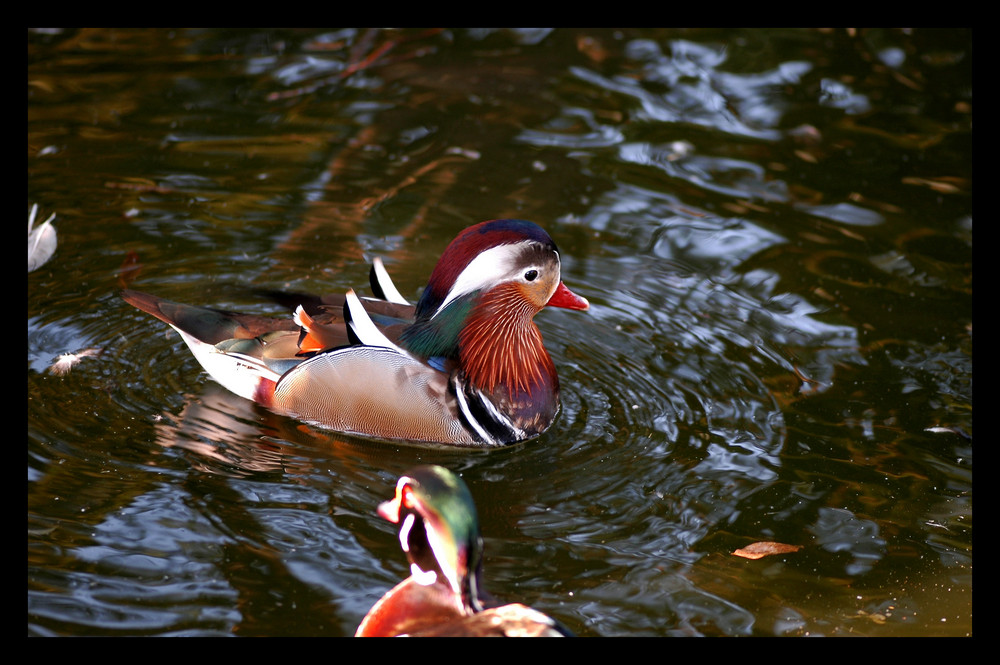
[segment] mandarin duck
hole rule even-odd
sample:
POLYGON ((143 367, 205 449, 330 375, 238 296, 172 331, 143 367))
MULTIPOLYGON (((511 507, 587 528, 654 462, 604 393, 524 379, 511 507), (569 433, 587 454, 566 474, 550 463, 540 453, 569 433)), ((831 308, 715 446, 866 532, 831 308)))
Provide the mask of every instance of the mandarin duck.
POLYGON ((569 290, 561 281, 559 252, 549 235, 535 223, 519 220, 491 220, 466 228, 447 246, 415 307, 399 294, 380 260, 375 259, 370 280, 374 297, 361 298, 352 290, 341 296, 297 296, 294 317, 283 319, 184 305, 132 290, 123 291, 124 300, 175 328, 208 374, 230 391, 279 413, 323 428, 372 438, 473 447, 503 446, 534 438, 551 426, 559 407, 559 376, 532 317, 546 306, 586 311, 589 301, 569 290))
POLYGON ((423 636, 572 636, 569 632, 551 617, 519 603, 501 604, 490 597, 481 586, 483 543, 474 502, 467 486, 459 477, 443 467, 429 465, 414 468, 397 480, 394 498, 381 504, 377 511, 383 518, 400 525, 399 540, 410 564, 411 576, 386 593, 368 612, 356 632, 357 637, 423 636))

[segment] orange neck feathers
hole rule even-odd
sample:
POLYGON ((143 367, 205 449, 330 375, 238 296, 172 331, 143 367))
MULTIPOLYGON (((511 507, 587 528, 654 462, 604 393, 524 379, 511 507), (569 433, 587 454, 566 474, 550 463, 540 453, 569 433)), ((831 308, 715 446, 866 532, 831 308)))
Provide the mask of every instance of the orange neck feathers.
POLYGON ((557 379, 554 364, 543 345, 541 333, 532 320, 538 309, 529 302, 516 284, 507 284, 494 289, 484 295, 468 319, 459 339, 459 352, 462 365, 470 382, 478 388, 489 393, 495 392, 500 386, 508 386, 510 399, 516 394, 530 396, 535 388, 551 388, 557 379))

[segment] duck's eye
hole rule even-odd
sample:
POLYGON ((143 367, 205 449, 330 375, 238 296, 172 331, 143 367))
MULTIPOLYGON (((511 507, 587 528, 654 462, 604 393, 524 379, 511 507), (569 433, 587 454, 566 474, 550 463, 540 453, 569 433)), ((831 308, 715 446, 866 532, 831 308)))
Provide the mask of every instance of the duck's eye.
POLYGON ((525 272, 524 277, 525 280, 530 282, 535 280, 538 276, 538 270, 532 269, 525 272))

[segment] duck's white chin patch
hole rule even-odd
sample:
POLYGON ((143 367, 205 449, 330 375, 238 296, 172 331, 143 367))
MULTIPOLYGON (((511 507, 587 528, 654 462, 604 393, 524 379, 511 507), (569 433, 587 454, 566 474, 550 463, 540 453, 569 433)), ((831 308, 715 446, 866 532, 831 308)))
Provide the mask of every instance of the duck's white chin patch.
POLYGON ((424 571, 415 564, 411 564, 411 576, 417 583, 423 586, 429 586, 435 583, 438 575, 433 571, 424 571))

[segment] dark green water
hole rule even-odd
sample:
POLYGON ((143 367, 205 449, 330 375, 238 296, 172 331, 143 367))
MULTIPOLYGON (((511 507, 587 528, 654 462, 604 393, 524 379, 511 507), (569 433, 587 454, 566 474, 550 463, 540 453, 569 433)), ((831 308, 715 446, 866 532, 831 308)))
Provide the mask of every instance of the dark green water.
POLYGON ((486 539, 487 586, 495 595, 543 609, 581 636, 782 635, 959 636, 972 635, 972 32, 955 30, 407 30, 77 30, 28 32, 28 201, 56 218, 59 245, 51 261, 28 275, 28 635, 350 635, 376 599, 408 573, 393 527, 374 514, 400 474, 415 463, 438 462, 462 474, 476 498, 486 539), (366 286, 369 259, 382 256, 405 296, 417 296, 445 244, 465 225, 500 216, 530 219, 546 227, 560 247, 565 283, 592 302, 590 313, 545 310, 537 318, 563 384, 563 413, 546 435, 523 446, 492 453, 422 450, 332 436, 256 408, 211 382, 170 329, 120 301, 123 284, 183 302, 278 314, 250 293, 250 286, 330 292, 366 286), (730 554, 758 540, 800 545, 798 552, 751 561, 730 554), (99 349, 62 376, 48 370, 58 355, 99 349))

